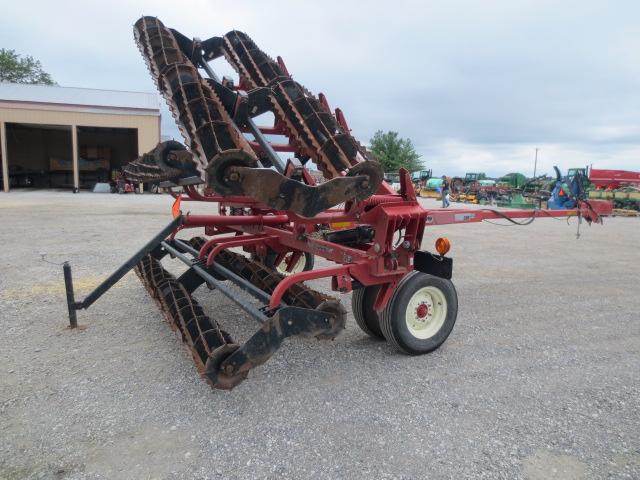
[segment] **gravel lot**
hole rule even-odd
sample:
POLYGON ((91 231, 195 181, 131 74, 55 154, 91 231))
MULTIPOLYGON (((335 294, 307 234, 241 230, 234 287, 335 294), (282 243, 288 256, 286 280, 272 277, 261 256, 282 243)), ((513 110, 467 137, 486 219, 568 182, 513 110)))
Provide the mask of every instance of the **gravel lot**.
MULTIPOLYGON (((126 196, 57 192, 14 192, 0 195, 0 269, 0 479, 45 478, 276 478, 452 478, 531 479, 640 478, 640 219, 608 218, 604 226, 582 227, 582 238, 575 240, 576 221, 539 220, 529 226, 508 228, 486 224, 427 229, 424 246, 429 248, 437 235, 446 234, 453 244, 454 277, 460 300, 458 323, 442 349, 423 357, 406 357, 361 333, 350 314, 346 331, 332 343, 292 339, 267 364, 253 371, 248 380, 231 392, 212 391, 197 375, 192 361, 132 272, 79 318, 83 331, 68 331, 61 267, 40 261, 41 252, 52 262, 72 261, 78 297, 85 294, 169 221, 170 198, 160 195, 126 196)), ((207 311, 236 336, 244 339, 257 327, 223 295, 203 289, 195 294, 207 311)), ((200 213, 206 205, 188 205, 200 213)))

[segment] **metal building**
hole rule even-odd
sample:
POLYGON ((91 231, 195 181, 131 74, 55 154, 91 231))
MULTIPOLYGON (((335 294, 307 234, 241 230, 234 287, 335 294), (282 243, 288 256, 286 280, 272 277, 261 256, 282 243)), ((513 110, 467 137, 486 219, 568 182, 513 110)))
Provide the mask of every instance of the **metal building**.
POLYGON ((0 83, 0 138, 2 166, 1 174, 4 191, 17 187, 56 188, 91 188, 98 181, 105 182, 110 181, 118 170, 141 153, 151 150, 160 141, 160 117, 159 100, 156 94, 147 93, 35 85, 0 83))

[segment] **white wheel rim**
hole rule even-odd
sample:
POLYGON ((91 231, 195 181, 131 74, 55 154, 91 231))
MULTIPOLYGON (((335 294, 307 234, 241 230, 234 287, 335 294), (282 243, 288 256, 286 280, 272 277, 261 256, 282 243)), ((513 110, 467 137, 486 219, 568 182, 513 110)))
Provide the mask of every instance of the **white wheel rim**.
POLYGON ((290 272, 287 271, 287 267, 286 258, 281 261, 276 268, 278 272, 285 275, 289 275, 295 273, 302 272, 304 269, 306 261, 306 258, 304 254, 302 254, 290 272))
POLYGON ((430 338, 437 334, 442 327, 445 321, 447 313, 447 302, 443 293, 439 288, 432 286, 427 286, 416 291, 409 301, 406 312, 406 324, 410 333, 415 337, 422 340, 430 338))

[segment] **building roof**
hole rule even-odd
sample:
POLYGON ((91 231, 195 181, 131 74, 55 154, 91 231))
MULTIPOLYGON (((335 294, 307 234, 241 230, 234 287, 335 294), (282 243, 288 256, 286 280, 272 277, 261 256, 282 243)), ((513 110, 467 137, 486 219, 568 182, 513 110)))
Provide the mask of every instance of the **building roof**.
POLYGON ((0 82, 0 102, 6 106, 14 105, 18 108, 35 108, 59 106, 66 110, 70 109, 86 111, 110 111, 120 113, 134 113, 150 115, 160 115, 159 96, 154 93, 108 90, 68 87, 41 85, 19 84, 0 82))

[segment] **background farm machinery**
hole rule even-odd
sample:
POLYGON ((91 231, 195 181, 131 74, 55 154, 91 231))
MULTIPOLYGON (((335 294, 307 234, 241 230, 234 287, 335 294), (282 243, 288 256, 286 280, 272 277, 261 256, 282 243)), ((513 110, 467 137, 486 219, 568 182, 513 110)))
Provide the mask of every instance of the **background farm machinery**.
MULTIPOLYGON (((508 204, 516 194, 528 196, 533 193, 533 184, 529 184, 525 176, 521 174, 509 174, 497 179, 488 178, 485 173, 468 173, 463 177, 443 177, 432 178, 431 170, 428 170, 428 177, 417 177, 423 172, 416 172, 412 175, 417 195, 426 198, 441 198, 441 190, 446 182, 449 187, 451 201, 463 203, 482 204, 508 204)), ((525 209, 529 205, 522 201, 522 205, 525 209)))
POLYGON ((328 278, 333 292, 352 293, 352 311, 358 325, 367 335, 386 340, 406 354, 424 354, 437 348, 448 338, 457 318, 458 298, 451 279, 453 262, 447 254, 451 246, 446 238, 435 239, 434 252, 422 250, 425 226, 472 223, 490 219, 530 219, 553 216, 577 216, 592 223, 608 212, 608 203, 578 198, 576 209, 559 211, 538 210, 426 209, 419 204, 409 173, 401 169, 398 193, 384 182, 380 167, 351 135, 342 111, 331 111, 325 95, 316 97, 290 78, 282 58, 271 59, 245 34, 235 31, 203 41, 188 38, 151 17, 143 17, 133 27, 136 41, 160 92, 164 95, 187 143, 166 142, 129 164, 125 173, 132 181, 158 181, 174 195, 173 221, 82 301, 75 300, 70 265, 64 266, 70 322, 75 327, 77 310, 86 309, 132 268, 190 351, 202 377, 215 388, 231 389, 246 378, 250 370, 268 360, 287 337, 298 336, 327 340, 335 338, 346 325, 346 311, 338 299, 308 287, 304 282, 328 278), (243 343, 235 341, 217 318, 207 315, 192 294, 203 284, 222 293, 258 322, 260 328, 243 343), (222 56, 237 70, 240 81, 217 77, 208 62, 222 56), (182 208, 190 202, 202 202, 218 212, 204 215, 185 214, 182 208), (188 268, 177 277, 165 268, 163 259, 176 259, 188 268), (328 181, 317 186, 305 165, 314 162, 328 181), (257 125, 253 119, 268 111, 274 113, 273 125, 257 125), (313 266, 314 256, 328 260, 327 266, 313 266), (294 156, 284 163, 277 152, 288 152, 294 156), (280 135, 285 141, 275 143, 266 136, 280 135), (184 240, 186 230, 198 230, 198 234, 184 240))
POLYGON ((485 173, 466 173, 464 178, 458 177, 454 177, 448 180, 450 191, 450 199, 455 202, 472 203, 486 202, 498 195, 499 191, 496 187, 496 183, 494 179, 489 179, 485 173))
POLYGON ((620 170, 595 169, 590 168, 587 175, 589 180, 588 197, 591 199, 608 200, 613 202, 614 208, 619 209, 626 209, 640 211, 640 172, 620 170))
POLYGON ((426 191, 428 183, 432 178, 432 170, 425 170, 415 171, 411 173, 411 178, 416 196, 422 196, 422 191, 426 191))
MULTIPOLYGON (((416 187, 416 191, 419 196, 427 198, 441 198, 441 192, 445 182, 449 187, 451 201, 463 203, 482 204, 508 203, 516 193, 522 194, 526 179, 522 174, 510 174, 497 180, 489 178, 483 173, 467 173, 464 178, 460 177, 429 178, 416 187)), ((527 189, 526 196, 530 193, 527 189)))
POLYGON ((573 195, 580 189, 580 195, 593 200, 602 200, 611 202, 614 208, 618 210, 631 210, 640 211, 640 172, 635 172, 619 170, 613 170, 595 169, 587 167, 581 168, 571 168, 567 171, 567 175, 563 176, 558 168, 554 167, 556 171, 556 179, 553 185, 552 197, 549 201, 549 208, 572 208, 574 204, 569 197, 573 195))
POLYGON ((588 191, 588 198, 594 200, 606 200, 612 202, 615 209, 640 211, 640 186, 627 186, 614 189, 592 189, 588 191))
POLYGON ((437 199, 441 198, 442 185, 447 182, 450 188, 450 199, 455 202, 479 204, 493 204, 502 207, 530 209, 543 208, 573 208, 577 203, 570 199, 576 196, 577 187, 581 186, 579 195, 594 200, 607 200, 617 209, 625 209, 640 210, 640 173, 630 171, 593 169, 588 167, 580 168, 570 168, 564 176, 558 168, 554 167, 556 171, 555 179, 546 175, 529 178, 520 173, 510 173, 496 179, 487 178, 484 173, 468 173, 463 177, 427 178, 421 181, 417 181, 419 171, 413 174, 415 190, 418 196, 437 199), (573 183, 577 177, 579 182, 573 183))

